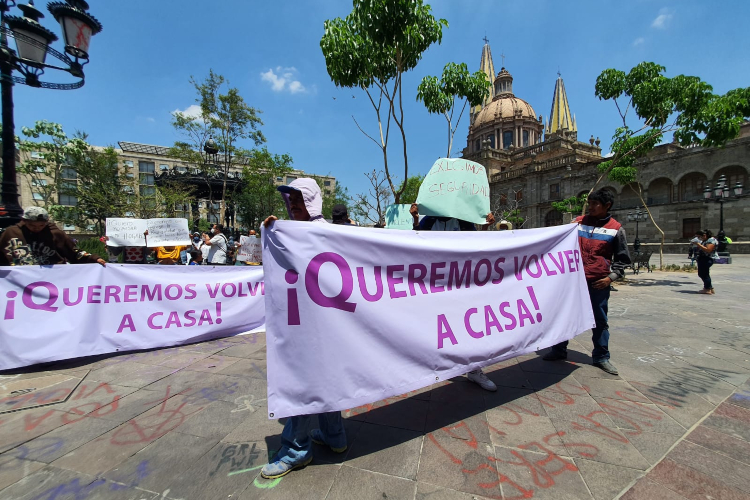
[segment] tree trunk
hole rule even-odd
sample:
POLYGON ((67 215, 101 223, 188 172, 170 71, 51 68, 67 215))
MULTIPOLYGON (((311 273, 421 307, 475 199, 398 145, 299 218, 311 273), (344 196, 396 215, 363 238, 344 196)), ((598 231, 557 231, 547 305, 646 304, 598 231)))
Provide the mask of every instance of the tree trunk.
POLYGON ((663 270, 664 265, 663 260, 663 252, 665 241, 665 234, 663 230, 659 227, 654 218, 643 198, 640 186, 640 183, 638 183, 639 189, 638 195, 640 200, 642 203, 644 208, 648 214, 650 219, 654 226, 659 232, 661 236, 660 248, 659 249, 660 260, 659 269, 663 270))

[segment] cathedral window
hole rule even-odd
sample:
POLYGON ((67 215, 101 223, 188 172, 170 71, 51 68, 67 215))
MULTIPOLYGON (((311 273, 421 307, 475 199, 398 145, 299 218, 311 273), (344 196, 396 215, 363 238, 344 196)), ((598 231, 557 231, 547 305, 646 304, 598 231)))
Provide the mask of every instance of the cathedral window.
POLYGON ((481 149, 480 146, 481 140, 479 139, 478 138, 475 142, 475 152, 481 151, 479 150, 481 149))
POLYGON ((513 131, 504 131, 503 134, 503 149, 509 149, 510 147, 513 143, 513 131))
POLYGON ((490 147, 493 149, 495 149, 495 138, 494 133, 488 135, 487 138, 490 142, 490 147))
POLYGON ((523 146, 525 147, 529 146, 529 131, 525 130, 523 132, 523 146))

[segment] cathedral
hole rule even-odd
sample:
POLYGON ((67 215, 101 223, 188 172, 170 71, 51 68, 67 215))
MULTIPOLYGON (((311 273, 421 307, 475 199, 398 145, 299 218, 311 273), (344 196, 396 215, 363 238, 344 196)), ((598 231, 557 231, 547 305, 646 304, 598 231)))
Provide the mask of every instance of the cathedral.
MULTIPOLYGON (((517 209, 517 225, 524 229, 562 224, 565 216, 552 207, 553 202, 588 193, 598 178, 597 165, 604 160, 598 137, 582 142, 578 140, 578 126, 566 94, 564 82, 559 73, 554 85, 550 114, 545 117, 535 111, 531 104, 514 94, 512 74, 504 66, 496 74, 489 44, 485 38, 479 66, 493 84, 483 104, 471 108, 468 138, 461 157, 484 165, 489 176, 491 208, 496 214, 517 209)), ((641 191, 658 224, 665 233, 666 242, 675 244, 676 251, 698 229, 710 228, 716 233, 721 228, 735 241, 747 242, 750 238, 750 224, 743 222, 750 205, 750 198, 743 192, 725 204, 726 218, 720 208, 724 206, 706 199, 705 193, 723 179, 731 186, 747 185, 750 168, 750 122, 741 127, 740 136, 720 148, 683 147, 676 143, 660 144, 645 158, 639 160, 641 191)), ((624 224, 632 242, 636 229, 627 215, 641 207, 636 186, 623 186, 605 179, 598 186, 612 191, 616 200, 612 212, 624 224)), ((660 237, 652 224, 641 222, 639 229, 641 242, 656 244, 660 237)), ((733 245, 735 252, 750 253, 750 245, 733 245)))

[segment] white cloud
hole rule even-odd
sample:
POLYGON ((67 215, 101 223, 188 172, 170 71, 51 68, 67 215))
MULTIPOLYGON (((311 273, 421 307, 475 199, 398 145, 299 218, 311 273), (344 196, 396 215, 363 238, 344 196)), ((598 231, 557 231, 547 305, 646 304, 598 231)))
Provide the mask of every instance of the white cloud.
POLYGON ((175 109, 172 114, 179 112, 189 117, 200 118, 202 114, 200 106, 196 104, 193 104, 184 109, 185 110, 175 109))
POLYGON ((635 47, 636 46, 642 45, 645 41, 645 38, 643 37, 639 37, 635 39, 632 45, 635 47))
POLYGON ((673 14, 671 10, 666 8, 662 8, 659 13, 659 14, 654 20, 650 26, 657 29, 666 29, 673 17, 673 14))
POLYGON ((275 70, 272 68, 265 72, 260 73, 262 80, 269 83, 273 91, 276 92, 288 91, 292 94, 302 93, 306 93, 308 89, 298 80, 294 78, 298 71, 293 67, 285 67, 277 66, 275 70))

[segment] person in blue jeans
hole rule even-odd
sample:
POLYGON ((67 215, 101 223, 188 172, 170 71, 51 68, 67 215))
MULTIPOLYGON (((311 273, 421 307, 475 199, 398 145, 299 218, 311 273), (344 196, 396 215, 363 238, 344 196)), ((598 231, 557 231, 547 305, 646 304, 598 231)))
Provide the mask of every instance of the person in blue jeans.
MULTIPOLYGON (((315 415, 301 415, 288 418, 281 435, 281 448, 268 464, 261 469, 262 478, 273 479, 281 477, 296 469, 304 467, 313 460, 312 443, 327 446, 337 453, 343 453, 347 448, 347 440, 340 411, 317 414, 319 428, 307 432, 308 427, 315 415)), ((295 180, 287 186, 281 186, 277 188, 284 198, 291 219, 297 221, 307 221, 317 223, 327 223, 322 214, 322 194, 315 179, 301 178, 295 180)), ((262 222, 267 229, 277 217, 271 215, 262 222)))
MULTIPOLYGON (((587 215, 576 219, 579 229, 579 240, 584 270, 595 321, 595 326, 592 330, 593 349, 592 354, 593 365, 612 375, 619 375, 618 371, 610 361, 609 343, 608 302, 610 295, 610 286, 613 281, 624 276, 625 266, 631 263, 625 232, 621 225, 608 213, 614 203, 614 198, 610 190, 602 189, 591 194, 587 199, 588 211, 587 215)), ((567 340, 556 345, 542 358, 546 361, 563 360, 567 358, 567 340)))

